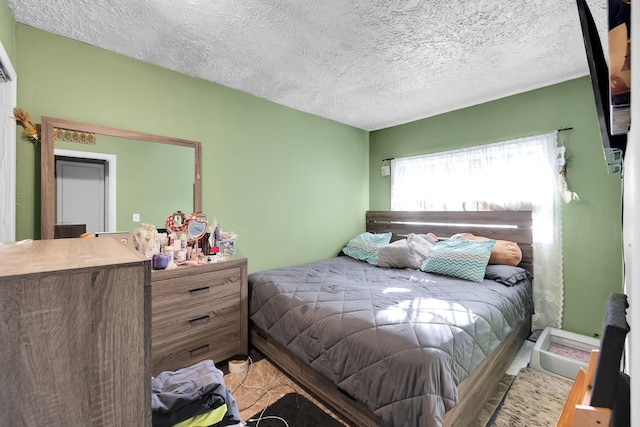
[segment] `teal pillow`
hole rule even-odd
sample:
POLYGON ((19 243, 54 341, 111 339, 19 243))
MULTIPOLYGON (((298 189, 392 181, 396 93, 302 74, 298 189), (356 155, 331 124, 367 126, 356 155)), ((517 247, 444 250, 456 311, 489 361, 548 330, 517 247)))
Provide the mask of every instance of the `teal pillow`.
POLYGON ((421 267, 422 271, 440 274, 459 278, 476 282, 482 282, 484 278, 486 268, 493 248, 495 244, 495 240, 473 241, 462 239, 456 239, 454 240, 446 240, 435 243, 430 249, 429 255, 424 261, 421 267))
POLYGON ((374 265, 378 264, 378 249, 389 244, 393 233, 372 233, 366 232, 357 236, 350 240, 343 250, 343 253, 353 258, 364 261, 374 265))

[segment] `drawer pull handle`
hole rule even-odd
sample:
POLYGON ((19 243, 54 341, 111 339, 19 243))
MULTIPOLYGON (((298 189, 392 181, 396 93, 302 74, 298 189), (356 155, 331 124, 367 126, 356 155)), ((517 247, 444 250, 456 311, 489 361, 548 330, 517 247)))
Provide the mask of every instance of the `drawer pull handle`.
POLYGON ((189 351, 189 355, 192 357, 205 352, 209 349, 209 344, 204 344, 206 345, 190 350, 189 351))
POLYGON ((208 315, 203 315, 205 316, 200 316, 200 317, 189 320, 190 324, 193 325, 199 324, 202 323, 207 323, 209 320, 210 316, 208 315))
POLYGON ((209 291, 210 287, 209 286, 205 286, 207 287, 204 287, 192 289, 189 290, 190 293, 193 294, 198 292, 209 291))

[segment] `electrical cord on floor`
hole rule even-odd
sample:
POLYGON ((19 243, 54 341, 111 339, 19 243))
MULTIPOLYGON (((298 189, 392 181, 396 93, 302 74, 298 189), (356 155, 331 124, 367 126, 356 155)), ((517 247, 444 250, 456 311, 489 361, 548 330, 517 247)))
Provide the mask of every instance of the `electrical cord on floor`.
MULTIPOLYGON (((246 410, 250 408, 255 405, 258 402, 270 391, 275 388, 280 387, 285 387, 284 385, 280 384, 276 384, 268 389, 260 388, 265 391, 257 398, 255 399, 253 403, 244 408, 239 409, 241 412, 246 410)), ((297 391, 291 387, 290 388, 296 393, 298 392, 297 391)))
POLYGON ((271 402, 271 397, 270 390, 271 390, 277 387, 290 387, 296 394, 297 392, 292 386, 288 385, 286 386, 276 381, 278 383, 268 389, 257 386, 251 386, 244 384, 250 372, 253 365, 253 360, 248 356, 249 366, 244 376, 240 382, 231 393, 233 395, 238 388, 242 387, 248 389, 254 389, 261 390, 264 392, 250 405, 238 411, 243 411, 249 409, 262 399, 266 395, 269 397, 265 406, 258 417, 247 420, 247 423, 252 422, 257 422, 256 427, 258 427, 262 420, 270 419, 274 419, 282 421, 286 427, 290 427, 289 426, 285 419, 277 416, 264 416, 264 413, 271 402))
POLYGON ((257 422, 255 427, 259 427, 261 420, 272 419, 282 421, 286 427, 289 427, 289 425, 284 418, 276 416, 265 416, 264 414, 268 407, 271 402, 271 395, 268 390, 260 387, 253 386, 249 388, 255 388, 265 390, 265 392, 256 402, 260 400, 264 394, 267 394, 268 398, 265 406, 262 410, 257 418, 252 418, 247 420, 247 423, 257 422))
MULTIPOLYGON (((254 422, 258 421, 255 427, 258 427, 261 421, 263 420, 270 419, 274 419, 282 421, 286 427, 289 427, 289 424, 283 418, 275 416, 260 416, 259 418, 255 419, 251 419, 247 420, 248 424, 250 422, 254 422)), ((263 411, 267 409, 265 407, 265 409, 263 411)))
POLYGON ((243 383, 246 379, 248 375, 251 370, 253 363, 251 357, 248 357, 249 362, 249 366, 245 372, 244 376, 243 377, 239 383, 231 392, 232 396, 235 392, 241 386, 243 386, 243 383))
POLYGON ((236 390, 241 387, 248 389, 257 389, 265 391, 258 397, 254 401, 254 402, 247 406, 239 409, 240 412, 244 411, 252 407, 264 397, 268 392, 277 387, 290 388, 294 393, 298 394, 298 391, 289 384, 282 384, 276 381, 276 384, 268 389, 264 389, 263 387, 253 386, 249 386, 243 383, 247 378, 253 364, 254 363, 250 357, 248 359, 250 363, 249 367, 244 376, 238 385, 231 392, 232 395, 235 394, 236 390))

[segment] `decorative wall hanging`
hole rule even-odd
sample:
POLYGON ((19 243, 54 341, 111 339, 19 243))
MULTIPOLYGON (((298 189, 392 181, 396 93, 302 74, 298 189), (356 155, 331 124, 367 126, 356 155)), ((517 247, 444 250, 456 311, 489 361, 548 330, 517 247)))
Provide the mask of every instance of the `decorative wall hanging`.
POLYGON ((35 125, 30 121, 29 114, 23 110, 19 108, 14 108, 13 113, 16 120, 24 129, 24 133, 27 138, 32 139, 38 142, 40 137, 37 125, 35 125))
POLYGON ((63 141, 94 145, 96 144, 96 134, 94 133, 58 128, 54 128, 54 139, 63 141))
POLYGON ((572 201, 580 201, 578 194, 570 190, 566 179, 567 169, 566 145, 567 139, 566 131, 572 130, 572 127, 565 127, 558 129, 557 136, 557 141, 558 145, 556 158, 557 162, 559 178, 559 192, 562 199, 565 203, 569 203, 572 201))

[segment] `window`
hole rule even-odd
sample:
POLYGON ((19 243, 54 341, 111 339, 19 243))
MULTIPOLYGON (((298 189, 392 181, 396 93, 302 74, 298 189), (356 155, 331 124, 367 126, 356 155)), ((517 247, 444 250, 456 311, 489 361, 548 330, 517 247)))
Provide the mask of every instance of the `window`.
POLYGON ((561 327, 563 298, 562 261, 562 249, 559 192, 559 176, 556 161, 556 132, 486 145, 420 156, 391 160, 391 210, 459 211, 464 210, 533 210, 534 288, 534 299, 536 314, 533 319, 535 330, 546 326, 561 327))

